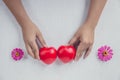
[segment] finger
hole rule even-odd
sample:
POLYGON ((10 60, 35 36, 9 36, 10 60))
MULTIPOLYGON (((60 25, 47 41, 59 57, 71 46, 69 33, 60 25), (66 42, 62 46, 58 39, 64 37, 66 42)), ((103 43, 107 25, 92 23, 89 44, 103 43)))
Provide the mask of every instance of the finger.
POLYGON ((76 43, 77 39, 78 38, 74 37, 68 42, 70 45, 74 45, 76 43))
POLYGON ((34 53, 32 51, 32 47, 31 49, 30 45, 27 44, 26 47, 28 53, 31 57, 35 58, 34 53))
POLYGON ((78 46, 75 59, 77 61, 80 59, 84 52, 86 48, 86 46, 82 43, 81 42, 78 46))
POLYGON ((92 49, 92 46, 90 46, 87 50, 84 56, 84 59, 89 55, 92 49))
POLYGON ((46 43, 43 37, 39 32, 37 35, 38 40, 39 40, 42 46, 43 47, 47 47, 46 43))
POLYGON ((31 43, 30 44, 32 48, 32 52, 34 53, 36 59, 39 59, 39 50, 37 45, 35 41, 31 43))

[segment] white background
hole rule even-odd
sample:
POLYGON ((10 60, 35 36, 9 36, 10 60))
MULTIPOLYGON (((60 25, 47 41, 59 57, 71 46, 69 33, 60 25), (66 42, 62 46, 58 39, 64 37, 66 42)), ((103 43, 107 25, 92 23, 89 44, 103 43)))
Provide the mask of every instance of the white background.
MULTIPOLYGON (((1 0, 0 3, 0 80, 120 80, 120 27, 120 0, 108 0, 108 1, 104 9, 96 29, 95 36, 95 40, 93 48, 91 54, 85 60, 81 58, 78 62, 75 62, 67 64, 63 64, 57 59, 55 63, 51 65, 48 66, 39 61, 33 59, 27 54, 22 36, 21 28, 20 27, 13 16, 5 5, 1 0), (103 45, 108 45, 112 47, 114 51, 114 55, 112 59, 110 61, 106 62, 101 62, 97 57, 97 49, 103 45), (11 50, 15 48, 19 47, 21 48, 25 51, 25 55, 23 59, 19 61, 14 61, 11 57, 11 50)), ((86 16, 89 4, 89 0, 22 0, 22 1, 27 12, 30 17, 33 21, 39 28, 43 34, 44 37, 49 47, 50 46, 54 46, 57 48, 62 44, 67 44, 67 43, 84 20, 86 16)))

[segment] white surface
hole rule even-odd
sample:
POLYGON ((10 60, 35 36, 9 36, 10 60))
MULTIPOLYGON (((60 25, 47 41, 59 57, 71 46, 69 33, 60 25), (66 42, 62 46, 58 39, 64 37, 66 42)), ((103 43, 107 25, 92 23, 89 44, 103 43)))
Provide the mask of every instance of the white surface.
MULTIPOLYGON (((24 58, 20 61, 16 62, 11 58, 11 50, 16 47, 19 47, 25 50, 26 50, 24 44, 21 31, 19 26, 12 14, 8 10, 7 8, 1 0, 0 3, 0 80, 120 80, 120 41, 120 36, 119 38, 120 30, 120 0, 108 0, 100 19, 96 29, 95 40, 95 41, 92 52, 88 58, 84 60, 82 58, 77 62, 72 63, 68 64, 61 64, 58 59, 55 63, 49 66, 44 65, 42 62, 33 59, 26 53, 24 58), (105 44, 109 45, 113 48, 114 52, 114 56, 113 56, 112 60, 105 63, 99 61, 96 56, 97 48, 105 44)), ((49 46, 53 46, 57 47, 62 44, 67 44, 67 43, 79 26, 83 21, 86 15, 88 7, 89 1, 87 0, 23 0, 24 5, 27 11, 27 12, 31 18, 41 30, 46 41, 49 46)))

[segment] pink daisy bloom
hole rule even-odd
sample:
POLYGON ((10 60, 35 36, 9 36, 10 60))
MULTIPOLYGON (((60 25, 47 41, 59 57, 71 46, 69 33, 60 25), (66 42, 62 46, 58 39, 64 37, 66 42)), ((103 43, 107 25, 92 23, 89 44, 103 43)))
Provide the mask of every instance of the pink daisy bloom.
POLYGON ((111 59, 113 54, 113 50, 110 48, 111 47, 106 45, 101 47, 98 49, 98 56, 101 61, 107 61, 111 59))
POLYGON ((21 59, 24 55, 24 51, 23 53, 22 49, 18 48, 17 48, 13 49, 13 51, 11 53, 12 58, 16 61, 21 59))

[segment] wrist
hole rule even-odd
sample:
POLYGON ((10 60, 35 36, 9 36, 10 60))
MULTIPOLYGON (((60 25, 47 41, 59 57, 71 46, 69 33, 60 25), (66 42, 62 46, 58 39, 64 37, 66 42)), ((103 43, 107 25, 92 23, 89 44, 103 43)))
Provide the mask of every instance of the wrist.
POLYGON ((83 24, 87 26, 85 27, 89 27, 91 29, 95 30, 96 26, 97 26, 97 22, 91 21, 87 21, 83 24))
POLYGON ((31 25, 29 24, 34 23, 30 20, 24 20, 26 19, 20 21, 18 20, 17 20, 21 28, 25 28, 30 26, 27 25, 31 25))
POLYGON ((85 22, 82 26, 82 27, 86 27, 85 28, 90 30, 93 31, 95 30, 96 26, 96 25, 89 22, 85 22))

